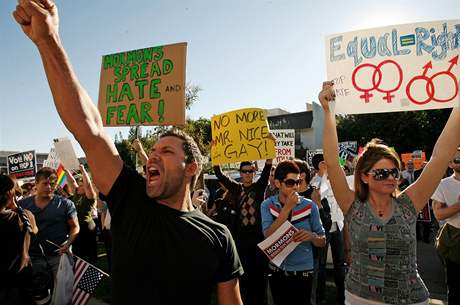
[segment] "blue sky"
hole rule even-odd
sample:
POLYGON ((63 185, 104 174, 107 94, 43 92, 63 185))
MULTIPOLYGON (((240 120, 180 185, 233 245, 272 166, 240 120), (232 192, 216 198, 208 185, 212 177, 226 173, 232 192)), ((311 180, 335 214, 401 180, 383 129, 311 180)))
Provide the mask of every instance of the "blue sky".
MULTIPOLYGON (((187 60, 187 82, 201 87, 200 99, 186 115, 193 118, 206 117, 243 107, 282 108, 291 112, 305 111, 305 102, 315 100, 322 82, 326 76, 324 52, 324 39, 326 35, 388 25, 459 18, 460 5, 457 0, 431 1, 420 0, 394 1, 318 1, 204 0, 133 0, 129 1, 111 0, 57 0, 61 20, 60 31, 62 39, 78 76, 96 104, 98 95, 101 58, 105 54, 184 41, 188 43, 187 60)), ((25 36, 12 17, 16 2, 11 0, 0 1, 0 27, 2 71, 0 75, 0 150, 17 150, 22 151, 34 149, 38 152, 48 152, 52 145, 52 138, 68 136, 72 139, 78 156, 82 156, 83 152, 62 124, 55 110, 50 92, 36 48, 25 36)), ((127 128, 107 128, 107 132, 112 135, 121 131, 126 134, 127 128)))

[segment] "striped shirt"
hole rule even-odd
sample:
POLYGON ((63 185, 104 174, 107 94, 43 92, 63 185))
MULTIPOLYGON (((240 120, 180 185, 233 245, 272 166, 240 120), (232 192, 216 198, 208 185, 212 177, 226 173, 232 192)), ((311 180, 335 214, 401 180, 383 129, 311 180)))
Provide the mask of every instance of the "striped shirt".
POLYGON ((393 214, 385 222, 378 218, 372 211, 368 202, 362 202, 356 199, 347 214, 346 219, 350 226, 352 263, 346 279, 346 290, 352 294, 366 299, 389 304, 411 304, 423 302, 428 299, 428 291, 417 271, 416 258, 416 227, 417 213, 410 199, 405 193, 393 200, 393 214))

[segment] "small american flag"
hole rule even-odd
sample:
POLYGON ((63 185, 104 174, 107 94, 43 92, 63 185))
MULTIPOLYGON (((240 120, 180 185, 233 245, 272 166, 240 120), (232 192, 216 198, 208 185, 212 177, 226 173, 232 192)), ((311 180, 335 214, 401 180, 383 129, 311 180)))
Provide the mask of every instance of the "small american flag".
POLYGON ((72 305, 86 305, 89 299, 93 293, 102 278, 104 274, 98 269, 84 260, 74 255, 75 265, 75 277, 73 289, 72 305))

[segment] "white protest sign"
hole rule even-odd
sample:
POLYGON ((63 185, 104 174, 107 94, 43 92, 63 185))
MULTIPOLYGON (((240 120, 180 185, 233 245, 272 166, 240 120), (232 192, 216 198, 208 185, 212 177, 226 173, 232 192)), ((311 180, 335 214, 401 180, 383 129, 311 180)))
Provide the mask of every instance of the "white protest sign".
POLYGON ((43 163, 43 167, 49 167, 55 169, 57 169, 59 165, 60 161, 56 151, 54 148, 51 148, 51 149, 46 160, 43 163))
POLYGON ((357 141, 345 141, 343 142, 339 142, 339 158, 341 159, 341 163, 346 163, 344 162, 348 161, 352 162, 357 155, 358 149, 357 145, 357 141))
POLYGON ((326 36, 326 50, 327 78, 333 81, 336 93, 335 112, 339 114, 354 114, 448 108, 459 105, 459 88, 458 77, 460 73, 458 62, 460 50, 460 20, 430 22, 398 25, 326 36))
POLYGON ((294 242, 293 237, 294 233, 298 231, 290 222, 286 221, 270 236, 262 242, 258 243, 258 247, 265 253, 272 263, 279 267, 287 256, 301 243, 299 242, 294 242))
POLYGON ((282 161, 293 159, 295 158, 295 129, 276 129, 271 131, 276 139, 275 149, 276 153, 276 157, 273 159, 273 163, 276 164, 282 161))
POLYGON ((69 139, 65 137, 63 138, 54 139, 54 144, 57 155, 64 167, 68 170, 75 170, 79 169, 79 162, 77 158, 71 143, 69 139))
POLYGON ((323 150, 321 149, 318 149, 314 150, 308 150, 306 153, 306 160, 309 165, 309 166, 313 167, 312 163, 312 159, 314 155, 319 154, 323 154, 323 150))

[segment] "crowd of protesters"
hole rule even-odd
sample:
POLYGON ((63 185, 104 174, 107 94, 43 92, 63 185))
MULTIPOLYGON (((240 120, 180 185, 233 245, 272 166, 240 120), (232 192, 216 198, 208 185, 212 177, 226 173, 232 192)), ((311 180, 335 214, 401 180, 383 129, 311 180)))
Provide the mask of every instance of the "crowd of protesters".
POLYGON ((68 171, 68 186, 56 193, 57 171, 44 167, 37 172, 33 194, 22 195, 14 179, 0 175, 0 233, 7 250, 0 252, 0 304, 33 304, 34 300, 24 298, 21 274, 40 266, 51 269, 55 286, 60 259, 74 248, 74 252, 91 262, 96 262, 96 223, 100 223, 110 255, 113 304, 209 304, 214 294, 220 305, 309 304, 319 304, 325 297, 325 267, 329 244, 332 252, 334 279, 337 290, 336 304, 428 304, 429 293, 417 271, 416 256, 416 226, 418 213, 432 198, 434 215, 445 222, 439 236, 439 247, 446 265, 449 304, 459 304, 458 284, 454 277, 459 267, 460 210, 459 195, 460 156, 459 152, 460 108, 454 108, 424 170, 416 174, 409 161, 402 175, 400 159, 394 151, 377 139, 369 142, 355 164, 354 172, 347 164, 348 174, 353 174, 351 184, 340 166, 335 117, 328 104, 335 99, 333 83, 325 82, 319 96, 324 113, 324 155, 314 156, 314 176, 304 160, 287 160, 275 166, 267 159, 259 179, 255 181, 256 167, 250 159, 239 164, 240 182, 232 179, 216 165, 214 171, 222 186, 221 196, 212 199, 201 176, 202 157, 195 140, 180 130, 167 130, 147 154, 137 140, 132 145, 144 167, 142 175, 124 164, 113 143, 105 132, 97 109, 75 75, 58 34, 59 19, 56 5, 50 0, 22 0, 13 15, 24 31, 39 49, 56 107, 63 122, 81 145, 87 157, 94 185, 84 167, 80 167, 81 176, 75 177, 68 171), (292 239, 299 244, 278 266, 269 261, 257 245, 287 221, 297 229, 292 239), (453 175, 440 181, 449 165, 454 171, 453 175), (102 221, 98 221, 97 206, 101 211, 102 221))
POLYGON ((48 167, 41 168, 36 174, 34 182, 29 183, 34 191, 28 194, 29 186, 25 189, 19 185, 18 181, 12 176, 0 175, 0 186, 2 239, 5 243, 7 252, 3 252, 1 273, 2 289, 0 295, 0 304, 47 304, 52 301, 53 292, 63 280, 57 273, 61 262, 62 255, 66 255, 72 264, 73 254, 89 262, 95 264, 97 257, 97 244, 96 233, 103 231, 97 218, 105 214, 98 213, 96 206, 96 195, 90 178, 82 164, 79 173, 75 178, 71 172, 67 171, 67 185, 63 188, 57 187, 57 171, 48 167))

